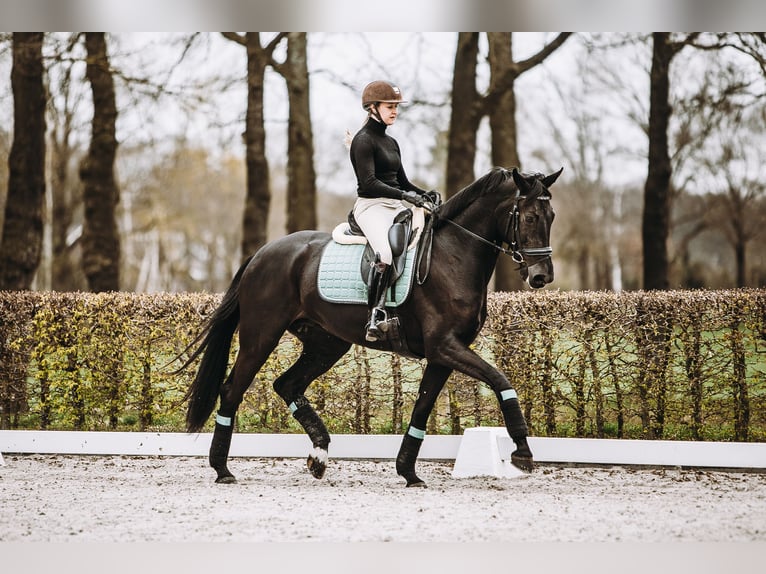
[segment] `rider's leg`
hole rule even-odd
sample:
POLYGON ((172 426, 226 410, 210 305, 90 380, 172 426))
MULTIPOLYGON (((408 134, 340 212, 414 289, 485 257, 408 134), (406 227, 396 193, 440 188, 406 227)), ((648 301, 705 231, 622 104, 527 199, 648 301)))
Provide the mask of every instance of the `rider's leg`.
POLYGON ((382 262, 378 255, 371 271, 368 297, 369 315, 369 319, 365 336, 367 341, 377 341, 385 338, 385 334, 388 329, 387 316, 385 308, 385 303, 392 273, 391 272, 391 265, 382 262))
POLYGON ((393 203, 389 200, 383 200, 359 198, 355 204, 354 211, 354 217, 358 224, 365 234, 369 243, 376 254, 376 261, 371 272, 368 287, 368 303, 370 314, 365 337, 369 341, 377 341, 385 338, 385 331, 388 326, 386 322, 385 300, 392 273, 390 269, 393 259, 388 233, 397 214, 405 209, 399 201, 393 203))

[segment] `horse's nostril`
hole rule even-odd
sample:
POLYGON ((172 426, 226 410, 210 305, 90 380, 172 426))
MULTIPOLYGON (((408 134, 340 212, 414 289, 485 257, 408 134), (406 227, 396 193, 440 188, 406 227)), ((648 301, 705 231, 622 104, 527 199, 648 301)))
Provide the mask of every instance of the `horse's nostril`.
POLYGON ((549 281, 546 280, 547 276, 543 274, 536 274, 531 278, 529 282, 531 287, 536 288, 540 288, 545 286, 549 281))

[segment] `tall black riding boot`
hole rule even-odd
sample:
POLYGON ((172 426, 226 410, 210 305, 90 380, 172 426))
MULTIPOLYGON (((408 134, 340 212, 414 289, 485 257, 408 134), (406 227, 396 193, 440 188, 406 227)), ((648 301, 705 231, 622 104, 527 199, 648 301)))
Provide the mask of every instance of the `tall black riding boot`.
POLYGON ((366 340, 371 342, 385 339, 388 328, 387 313, 385 309, 385 303, 391 275, 391 266, 378 260, 373 266, 371 274, 368 295, 368 303, 370 310, 369 321, 367 325, 366 340))

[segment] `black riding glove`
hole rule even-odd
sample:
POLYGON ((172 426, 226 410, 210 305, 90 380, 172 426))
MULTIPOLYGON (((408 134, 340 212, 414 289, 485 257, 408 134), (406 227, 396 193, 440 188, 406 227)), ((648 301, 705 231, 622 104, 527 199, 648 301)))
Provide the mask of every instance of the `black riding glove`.
POLYGON ((441 195, 437 190, 430 190, 423 194, 424 198, 435 206, 439 206, 442 202, 441 195))
POLYGON ((412 191, 403 191, 402 194, 401 199, 410 203, 418 207, 423 207, 427 200, 420 194, 416 192, 412 191))

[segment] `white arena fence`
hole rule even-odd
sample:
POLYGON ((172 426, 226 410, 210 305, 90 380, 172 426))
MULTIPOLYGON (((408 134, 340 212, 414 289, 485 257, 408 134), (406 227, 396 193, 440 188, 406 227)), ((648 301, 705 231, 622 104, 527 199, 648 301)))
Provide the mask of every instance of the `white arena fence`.
MULTIPOLYGON (((766 470, 766 443, 720 442, 529 437, 529 442, 538 463, 690 467, 728 469, 766 470)), ((4 454, 118 455, 131 456, 208 456, 212 433, 189 434, 183 433, 0 430, 0 465, 4 454)), ((419 454, 422 460, 454 460, 453 476, 516 476, 516 470, 509 462, 513 444, 504 427, 477 427, 467 429, 462 436, 450 435, 428 435, 419 454)), ((236 457, 303 458, 311 449, 310 439, 304 434, 268 434, 234 433, 230 455, 236 457)), ((401 442, 401 435, 373 435, 333 434, 329 456, 340 459, 395 459, 401 442)))

